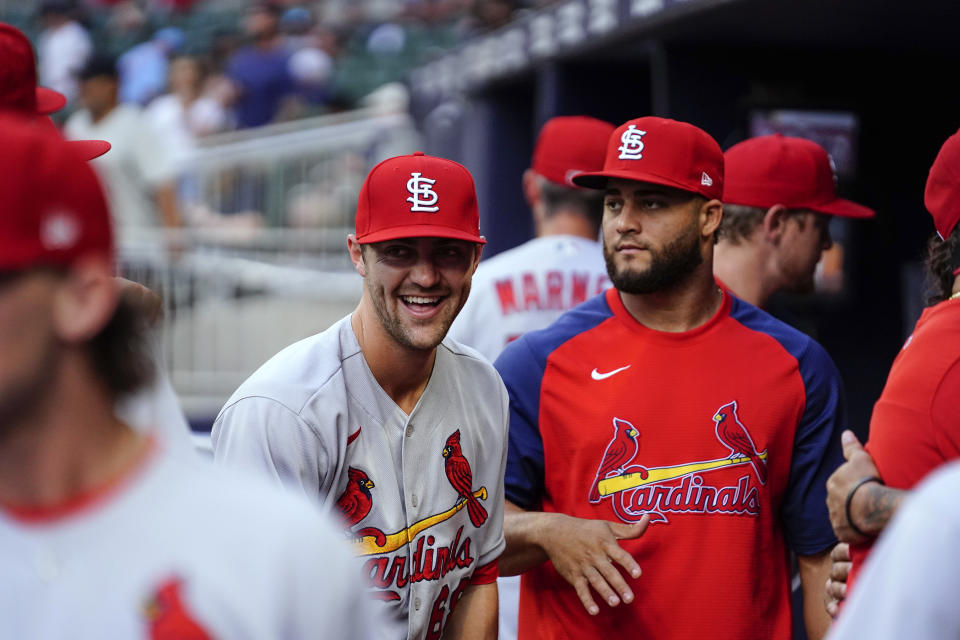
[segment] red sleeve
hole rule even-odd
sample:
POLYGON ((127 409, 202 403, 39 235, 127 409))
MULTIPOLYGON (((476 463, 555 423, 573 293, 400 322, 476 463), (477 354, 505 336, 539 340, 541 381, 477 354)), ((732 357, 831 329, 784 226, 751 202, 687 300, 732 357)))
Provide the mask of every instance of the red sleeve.
POLYGON ((931 405, 931 418, 937 445, 945 460, 949 460, 960 457, 960 412, 958 412, 958 399, 960 399, 960 358, 945 373, 938 387, 931 405))
POLYGON ((478 585, 489 584, 495 581, 498 576, 498 564, 497 560, 493 560, 493 561, 477 568, 473 573, 468 582, 471 585, 478 585))

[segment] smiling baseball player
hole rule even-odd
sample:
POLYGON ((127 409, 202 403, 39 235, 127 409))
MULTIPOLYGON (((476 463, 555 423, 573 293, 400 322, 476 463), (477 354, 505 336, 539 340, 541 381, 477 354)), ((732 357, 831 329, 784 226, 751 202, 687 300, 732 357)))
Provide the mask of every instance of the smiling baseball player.
POLYGON ((365 285, 356 311, 323 332, 286 348, 253 374, 231 397, 215 422, 212 435, 215 457, 235 466, 257 469, 341 511, 375 597, 383 604, 391 621, 386 638, 495 637, 497 614, 497 559, 503 549, 503 475, 506 456, 507 395, 497 373, 478 353, 444 337, 467 297, 484 240, 479 234, 477 204, 471 175, 458 163, 417 153, 385 160, 370 171, 359 196, 355 233, 348 237, 349 254, 365 285))

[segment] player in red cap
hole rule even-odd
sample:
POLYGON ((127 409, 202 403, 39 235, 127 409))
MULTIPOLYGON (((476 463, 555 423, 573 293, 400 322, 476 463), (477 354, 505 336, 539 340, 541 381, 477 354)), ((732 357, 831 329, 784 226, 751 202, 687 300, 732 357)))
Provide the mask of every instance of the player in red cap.
POLYGON ((200 460, 175 454, 161 442, 133 430, 113 412, 117 400, 145 383, 152 369, 138 309, 118 296, 113 276, 113 239, 105 197, 91 167, 58 136, 32 127, 23 119, 0 114, 0 316, 0 612, 5 638, 308 637, 321 629, 335 638, 366 638, 371 620, 347 549, 334 528, 303 501, 200 460))
MULTIPOLYGON (((38 86, 33 46, 23 33, 11 25, 0 23, 0 59, 4 60, 0 68, 0 110, 13 111, 32 118, 36 126, 55 130, 55 126, 48 115, 66 106, 66 97, 54 90, 38 86)), ((112 147, 108 142, 101 140, 76 140, 68 143, 76 153, 89 160, 101 156, 112 147)))
MULTIPOLYGON (((509 342, 529 331, 546 327, 564 312, 607 288, 610 284, 598 240, 603 197, 595 191, 574 186, 571 179, 578 174, 602 169, 608 139, 615 126, 587 116, 560 116, 551 119, 543 126, 535 144, 531 166, 523 173, 522 187, 533 216, 537 237, 481 263, 473 280, 471 296, 449 332, 452 337, 476 349, 492 362, 509 342)), ((499 579, 500 614, 499 635, 501 640, 516 639, 519 578, 512 576, 499 579)))
POLYGON ((355 268, 363 278, 363 293, 356 311, 327 330, 282 350, 241 385, 218 415, 212 434, 215 457, 235 466, 259 471, 340 511, 376 600, 381 602, 389 621, 384 638, 495 638, 497 619, 497 559, 503 548, 503 471, 506 455, 507 395, 493 367, 480 354, 445 337, 450 326, 466 300, 485 239, 480 235, 473 179, 464 167, 452 161, 417 153, 385 160, 370 171, 359 194, 355 231, 346 243, 355 268))
POLYGON ((507 548, 501 562, 503 573, 522 573, 519 638, 606 637, 627 632, 635 637, 760 639, 790 637, 791 619, 788 548, 797 552, 805 599, 804 615, 810 638, 820 638, 828 622, 822 598, 834 538, 825 504, 825 479, 840 462, 843 398, 838 372, 827 354, 812 339, 717 287, 712 270, 714 236, 721 222, 725 166, 721 149, 707 133, 688 123, 647 116, 623 124, 610 136, 603 170, 573 177, 574 184, 604 190, 603 249, 613 288, 565 314, 546 330, 530 332, 508 346, 495 363, 510 393, 510 445, 505 483, 507 548))
POLYGON ((959 130, 944 143, 930 170, 925 193, 925 204, 933 219, 936 235, 930 240, 926 264, 934 290, 929 302, 893 364, 883 391, 874 408, 866 448, 861 447, 853 433, 844 433, 844 454, 847 460, 830 478, 828 484, 828 502, 835 531, 841 541, 850 543, 851 575, 846 588, 842 566, 836 569, 838 579, 827 584, 830 612, 836 614, 838 601, 844 597, 877 536, 900 505, 907 492, 937 467, 960 456, 960 275, 960 134, 959 130))
POLYGON ((871 209, 838 197, 836 193, 836 179, 830 158, 825 149, 813 141, 777 134, 748 139, 731 147, 725 154, 724 216, 719 231, 714 260, 714 273, 736 296, 762 308, 776 291, 813 292, 815 268, 824 251, 832 245, 829 229, 831 216, 865 219, 875 216, 871 209))

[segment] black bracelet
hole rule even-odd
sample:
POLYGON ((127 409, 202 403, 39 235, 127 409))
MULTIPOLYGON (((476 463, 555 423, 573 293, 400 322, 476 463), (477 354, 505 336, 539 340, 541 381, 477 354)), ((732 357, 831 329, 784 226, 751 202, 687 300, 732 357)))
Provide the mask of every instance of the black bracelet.
POLYGON ((877 482, 883 484, 882 479, 877 476, 867 476, 862 478, 854 484, 848 492, 845 503, 845 514, 850 528, 858 535, 865 538, 871 538, 876 536, 867 533, 858 528, 853 521, 851 513, 851 506, 854 495, 859 488, 865 484, 871 482, 877 482))

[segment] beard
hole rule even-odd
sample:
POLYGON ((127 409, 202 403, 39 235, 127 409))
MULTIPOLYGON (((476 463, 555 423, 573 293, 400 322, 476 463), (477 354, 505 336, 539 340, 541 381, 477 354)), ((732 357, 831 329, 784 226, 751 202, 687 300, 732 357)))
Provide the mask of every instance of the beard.
POLYGON ((34 415, 49 396, 52 382, 55 378, 62 352, 57 341, 52 336, 35 362, 37 364, 28 371, 22 372, 15 380, 10 380, 5 389, 0 389, 0 442, 17 430, 17 426, 31 425, 30 416, 34 415))
POLYGON ((617 290, 630 294, 648 294, 673 289, 688 278, 703 263, 696 226, 690 226, 686 232, 659 250, 649 249, 651 256, 651 263, 645 271, 631 270, 628 266, 619 271, 615 259, 615 252, 604 243, 603 251, 608 274, 611 281, 617 290))
MULTIPOLYGON (((405 348, 423 351, 431 351, 441 343, 464 304, 470 290, 470 283, 466 282, 462 290, 460 301, 456 307, 447 309, 430 320, 428 324, 405 324, 399 310, 394 312, 388 307, 386 290, 381 286, 368 286, 371 302, 380 324, 394 342, 405 348)), ((450 304, 449 297, 440 304, 450 304)), ((396 304, 399 306, 403 304, 398 300, 396 304)))

